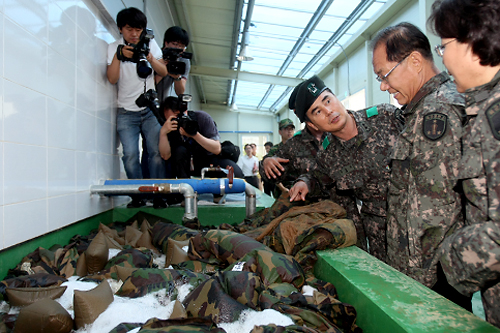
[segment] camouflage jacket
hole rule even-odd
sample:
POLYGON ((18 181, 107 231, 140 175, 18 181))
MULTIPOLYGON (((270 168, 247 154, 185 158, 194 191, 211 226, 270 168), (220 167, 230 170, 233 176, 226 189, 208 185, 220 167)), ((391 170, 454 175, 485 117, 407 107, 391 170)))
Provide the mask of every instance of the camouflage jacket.
MULTIPOLYGON (((308 172, 316 168, 316 163, 315 159, 318 151, 323 150, 321 142, 316 139, 306 126, 304 130, 299 131, 284 144, 279 144, 273 147, 267 155, 263 159, 274 156, 291 160, 287 163, 282 164, 285 169, 281 176, 269 179, 265 173, 262 163, 260 163, 260 174, 263 180, 273 183, 282 183, 286 188, 291 188, 296 180, 300 175, 308 172)), ((323 133, 322 140, 327 136, 323 133)))
POLYGON ((457 182, 458 166, 461 156, 462 121, 465 117, 463 96, 459 93, 447 74, 443 72, 435 76, 423 85, 411 102, 404 109, 405 126, 396 143, 392 157, 392 167, 388 197, 388 223, 387 227, 388 263, 399 270, 431 288, 436 283, 436 266, 429 267, 437 248, 445 237, 464 225, 460 194, 453 189, 457 182))
POLYGON ((468 224, 479 223, 490 220, 500 223, 500 99, 500 71, 491 82, 482 86, 468 90, 466 94, 466 113, 470 119, 465 128, 464 143, 464 150, 458 177, 463 180, 464 191, 467 198, 466 211, 466 219, 468 224))
POLYGON ((329 132, 323 143, 324 150, 319 152, 317 157, 318 169, 299 178, 308 184, 310 196, 313 196, 328 188, 335 190, 340 196, 351 196, 359 200, 363 201, 362 212, 384 217, 386 216, 387 194, 387 189, 389 178, 389 169, 388 165, 395 141, 402 127, 402 123, 399 119, 398 114, 400 110, 391 104, 382 104, 358 111, 349 111, 350 115, 354 117, 359 133, 353 138, 347 141, 341 141, 329 132))
POLYGON ((268 154, 266 154, 263 158, 263 159, 267 157, 274 156, 279 149, 284 145, 283 142, 279 142, 279 143, 272 146, 268 154))
POLYGON ((470 89, 465 92, 466 112, 469 121, 464 128, 465 132, 463 139, 463 155, 459 169, 459 177, 463 183, 463 188, 466 198, 466 227, 459 230, 445 240, 438 256, 450 284, 464 294, 469 295, 479 290, 483 290, 483 298, 485 289, 496 284, 497 290, 500 279, 500 271, 498 263, 500 262, 500 115, 500 71, 490 82, 484 85, 470 89))

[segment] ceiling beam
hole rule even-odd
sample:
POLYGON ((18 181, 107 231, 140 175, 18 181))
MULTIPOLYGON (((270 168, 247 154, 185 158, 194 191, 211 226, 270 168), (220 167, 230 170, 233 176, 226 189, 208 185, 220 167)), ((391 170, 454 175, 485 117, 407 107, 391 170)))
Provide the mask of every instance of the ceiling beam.
POLYGON ((239 71, 231 69, 215 68, 211 67, 197 66, 192 66, 189 75, 192 76, 198 76, 215 77, 223 79, 245 81, 268 84, 294 87, 301 83, 303 80, 298 78, 288 77, 266 74, 251 72, 239 71))

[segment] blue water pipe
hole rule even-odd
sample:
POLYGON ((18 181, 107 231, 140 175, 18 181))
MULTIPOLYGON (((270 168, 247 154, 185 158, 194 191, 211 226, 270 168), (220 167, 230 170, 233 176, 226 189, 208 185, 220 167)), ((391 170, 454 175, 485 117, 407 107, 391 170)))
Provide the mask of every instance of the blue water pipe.
POLYGON ((222 195, 229 193, 240 193, 245 192, 246 184, 245 180, 237 178, 233 179, 231 185, 228 178, 206 178, 204 179, 128 179, 106 180, 103 185, 136 185, 151 186, 155 184, 180 184, 182 183, 190 185, 194 191, 200 194, 207 193, 222 195))
POLYGON ((196 197, 198 193, 209 193, 223 195, 230 193, 240 193, 245 192, 246 196, 245 202, 246 206, 246 217, 252 215, 256 210, 256 195, 255 188, 242 179, 234 178, 216 178, 190 179, 128 179, 106 180, 103 185, 92 185, 90 188, 90 193, 111 196, 141 194, 160 194, 179 193, 184 196, 185 208, 184 221, 197 219, 197 202, 196 197))

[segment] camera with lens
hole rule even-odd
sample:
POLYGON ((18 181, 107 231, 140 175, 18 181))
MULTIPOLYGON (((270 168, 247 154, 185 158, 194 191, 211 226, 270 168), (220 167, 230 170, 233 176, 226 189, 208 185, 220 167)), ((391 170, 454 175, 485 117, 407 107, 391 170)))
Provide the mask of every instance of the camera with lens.
POLYGON ((170 74, 179 75, 185 74, 186 68, 186 64, 178 59, 182 58, 187 59, 192 59, 192 53, 184 52, 183 53, 183 49, 173 48, 163 48, 163 59, 169 62, 167 64, 167 69, 170 74))
POLYGON ((179 127, 182 127, 187 134, 191 135, 195 135, 198 131, 199 127, 198 126, 198 122, 190 117, 189 114, 184 114, 176 118, 179 127))
POLYGON ((188 94, 183 94, 178 96, 178 104, 177 109, 181 112, 180 116, 174 119, 178 122, 178 126, 183 128, 186 133, 190 135, 194 135, 198 132, 199 126, 198 128, 198 123, 196 119, 194 119, 195 115, 194 112, 188 111, 188 115, 183 113, 187 110, 188 103, 192 100, 192 96, 188 94))
POLYGON ((142 107, 148 107, 152 110, 155 115, 159 113, 160 104, 159 103, 157 92, 153 89, 149 89, 148 91, 142 94, 137 98, 135 102, 137 106, 142 107))
POLYGON ((136 63, 136 68, 138 76, 142 78, 147 78, 153 72, 152 68, 150 64, 147 60, 147 56, 150 51, 149 44, 150 40, 154 38, 154 33, 152 29, 145 28, 141 34, 139 42, 136 44, 130 44, 133 48, 133 58, 128 58, 123 55, 123 49, 124 45, 119 45, 117 49, 117 56, 118 60, 123 61, 130 61, 136 63))

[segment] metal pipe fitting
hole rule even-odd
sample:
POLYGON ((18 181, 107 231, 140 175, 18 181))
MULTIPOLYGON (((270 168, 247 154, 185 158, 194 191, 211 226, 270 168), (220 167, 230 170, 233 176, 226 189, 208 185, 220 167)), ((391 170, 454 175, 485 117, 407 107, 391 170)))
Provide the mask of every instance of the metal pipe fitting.
POLYGON ((255 213, 256 209, 256 194, 255 190, 253 186, 247 183, 246 182, 245 190, 245 194, 246 194, 245 198, 246 216, 247 217, 248 217, 255 213))

